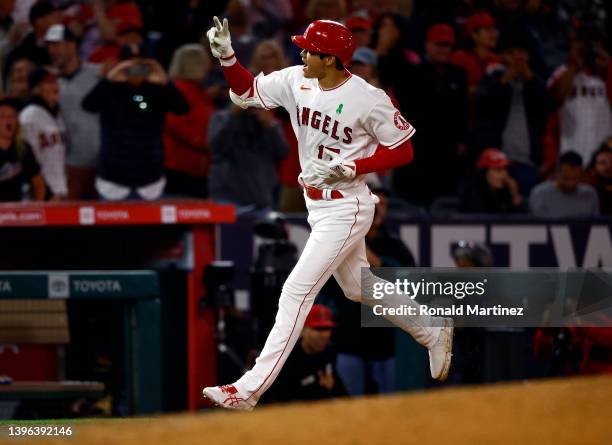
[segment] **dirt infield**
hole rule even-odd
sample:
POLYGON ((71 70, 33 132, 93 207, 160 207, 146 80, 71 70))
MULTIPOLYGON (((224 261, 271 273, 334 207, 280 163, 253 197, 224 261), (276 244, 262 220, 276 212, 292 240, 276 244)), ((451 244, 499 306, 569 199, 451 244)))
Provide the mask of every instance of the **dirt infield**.
MULTIPOLYGON (((164 416, 159 418, 79 424, 75 425, 75 436, 70 439, 55 440, 51 443, 99 445, 120 444, 124 445, 225 444, 268 445, 272 444, 347 445, 395 444, 407 443, 421 445, 449 443, 453 445, 471 444, 610 444, 612 435, 612 377, 596 377, 453 389, 433 390, 405 395, 342 400, 328 403, 298 404, 258 409, 247 414, 218 411, 196 415, 164 416)), ((15 444, 15 440, 3 441, 15 444)))

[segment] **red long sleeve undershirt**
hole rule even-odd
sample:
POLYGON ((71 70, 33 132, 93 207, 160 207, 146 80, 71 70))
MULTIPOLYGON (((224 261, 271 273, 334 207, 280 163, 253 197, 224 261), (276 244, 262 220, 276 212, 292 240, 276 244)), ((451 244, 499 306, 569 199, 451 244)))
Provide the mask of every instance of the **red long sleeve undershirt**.
MULTIPOLYGON (((369 157, 355 161, 356 173, 358 175, 387 170, 407 164, 413 159, 413 145, 409 139, 394 149, 390 149, 381 145, 378 148, 375 154, 369 157)), ((237 61, 232 66, 222 66, 224 75, 232 91, 238 95, 241 95, 252 89, 254 78, 252 74, 237 61)))
POLYGON ((231 66, 222 66, 224 76, 233 92, 238 95, 241 95, 248 91, 252 88, 254 79, 253 75, 237 61, 231 66))
POLYGON ((356 174, 360 175, 373 172, 378 172, 398 167, 407 164, 412 161, 414 154, 413 146, 410 140, 407 140, 392 150, 380 144, 375 154, 369 157, 361 159, 355 161, 356 170, 356 174))

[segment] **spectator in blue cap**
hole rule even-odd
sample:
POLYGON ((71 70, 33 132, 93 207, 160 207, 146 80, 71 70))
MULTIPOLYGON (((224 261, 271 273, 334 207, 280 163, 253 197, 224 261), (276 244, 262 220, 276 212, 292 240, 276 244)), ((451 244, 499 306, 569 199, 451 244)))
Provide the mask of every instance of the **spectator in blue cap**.
POLYGON ((376 53, 373 49, 366 47, 358 47, 352 56, 350 69, 352 73, 362 78, 372 85, 380 88, 380 83, 377 71, 378 57, 376 53))

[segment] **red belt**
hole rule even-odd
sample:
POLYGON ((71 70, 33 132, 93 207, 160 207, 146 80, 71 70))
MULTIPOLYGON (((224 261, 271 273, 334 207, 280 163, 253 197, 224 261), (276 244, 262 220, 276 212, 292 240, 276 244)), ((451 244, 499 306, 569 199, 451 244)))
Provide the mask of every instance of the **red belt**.
POLYGON ((344 198, 344 196, 341 192, 337 190, 327 189, 319 189, 313 186, 305 185, 304 187, 307 195, 310 199, 315 200, 331 200, 344 198))

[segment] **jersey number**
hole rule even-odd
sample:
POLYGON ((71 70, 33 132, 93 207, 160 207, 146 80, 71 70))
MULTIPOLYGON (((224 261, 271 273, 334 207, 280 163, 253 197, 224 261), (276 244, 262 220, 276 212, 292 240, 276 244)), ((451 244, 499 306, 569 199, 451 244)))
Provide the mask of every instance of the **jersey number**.
POLYGON ((323 159, 324 151, 327 148, 327 149, 339 154, 340 153, 340 149, 329 147, 325 147, 324 145, 319 145, 318 150, 318 156, 317 154, 318 159, 323 159))

